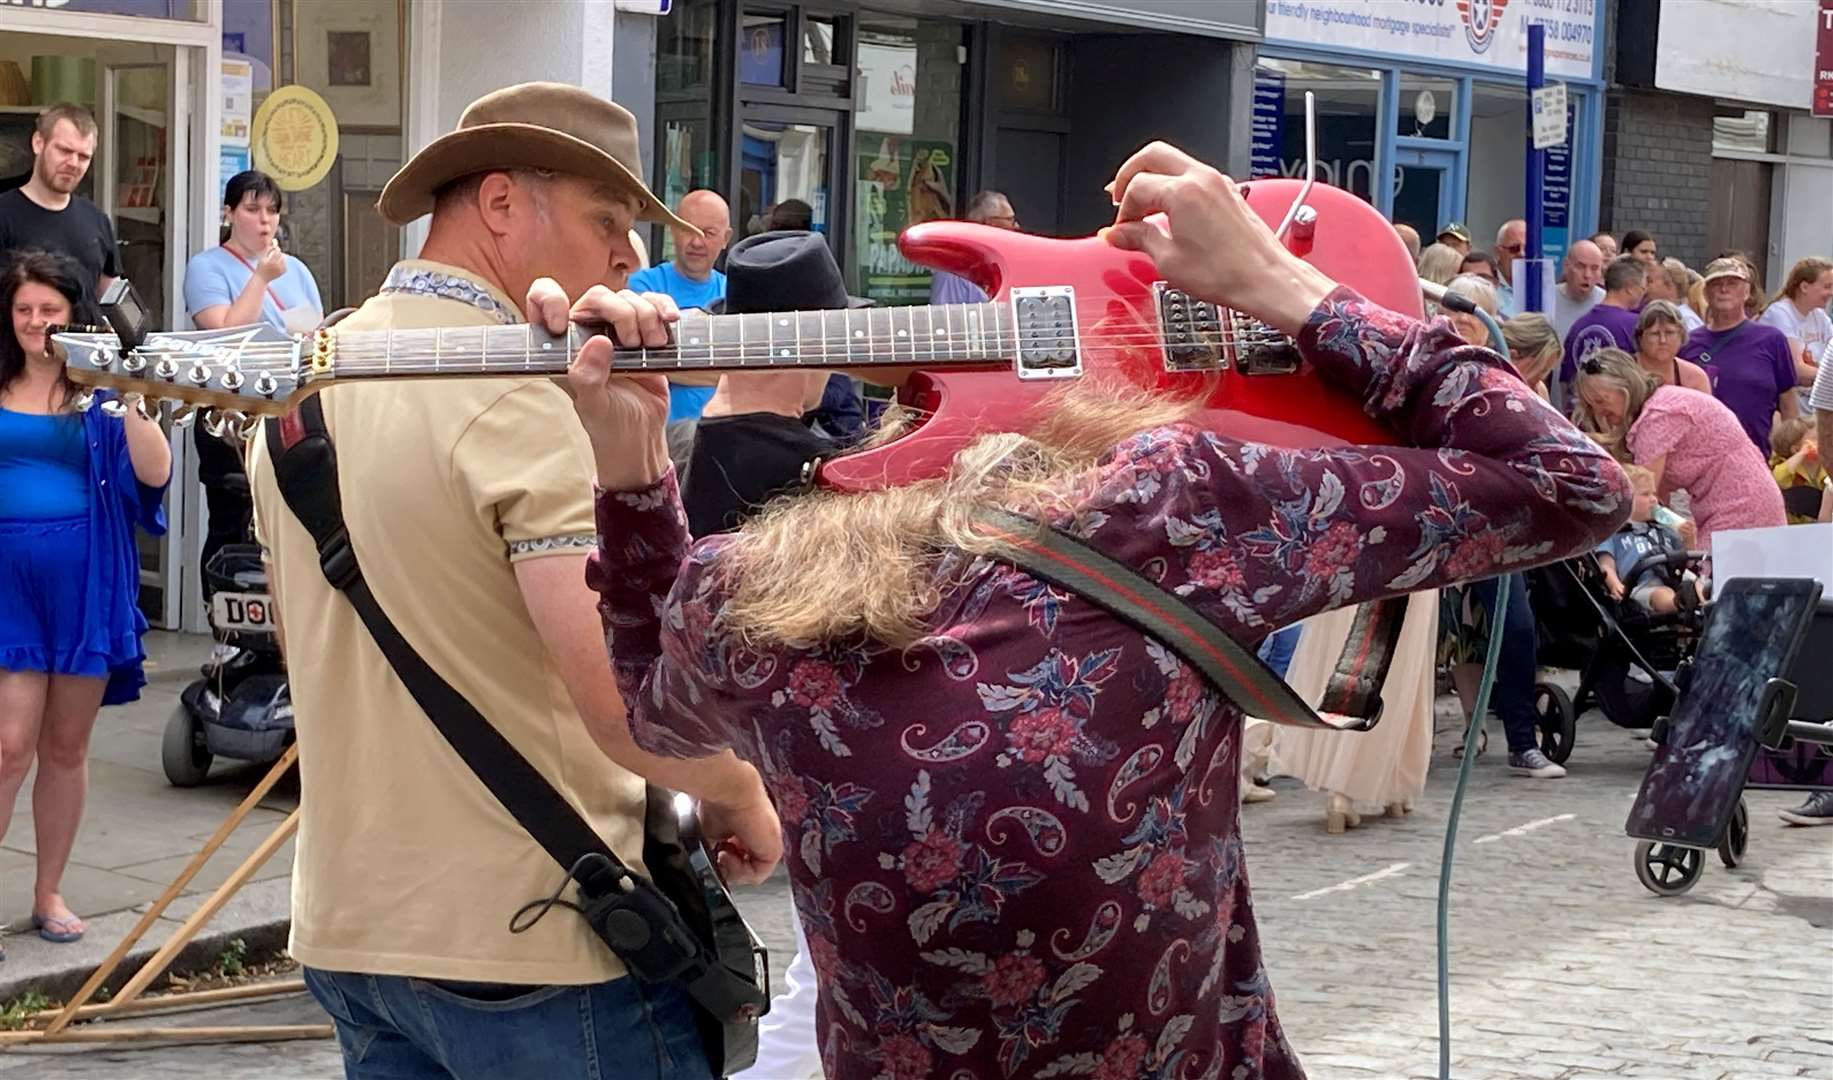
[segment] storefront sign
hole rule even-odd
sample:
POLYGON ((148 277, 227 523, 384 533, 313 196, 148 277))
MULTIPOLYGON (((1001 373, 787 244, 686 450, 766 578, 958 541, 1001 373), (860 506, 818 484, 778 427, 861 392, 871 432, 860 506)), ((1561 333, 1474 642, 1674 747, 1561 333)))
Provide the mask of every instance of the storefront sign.
POLYGON ((1283 136, 1285 78, 1283 73, 1257 66, 1255 72, 1251 135, 1251 175, 1255 177, 1277 176, 1281 174, 1280 159, 1283 136))
POLYGON ((1388 0, 1379 4, 1360 0, 1266 0, 1265 35, 1269 42, 1294 43, 1409 56, 1422 61, 1437 61, 1517 72, 1526 71, 1527 25, 1546 25, 1546 70, 1551 74, 1580 78, 1595 77, 1599 7, 1605 0, 1388 0))
POLYGON ((252 167, 250 150, 248 146, 222 145, 219 149, 219 203, 221 193, 226 192, 228 182, 240 173, 246 171, 252 167))
POLYGON ((1833 117, 1833 0, 1820 0, 1818 16, 1815 82, 1812 104, 1813 115, 1820 117, 1833 117))
POLYGON ((1816 91, 1815 73, 1827 64, 1816 65, 1815 56, 1827 4, 1793 0, 1688 0, 1683 3, 1666 3, 1659 6, 1655 80, 1656 87, 1686 94, 1800 109, 1812 104, 1816 91))
POLYGON ((862 294, 882 304, 906 304, 927 302, 932 272, 907 260, 896 247, 897 236, 910 225, 956 216, 951 195, 955 188, 954 143, 909 139, 894 135, 875 136, 861 133, 857 160, 859 225, 858 254, 862 294))
POLYGON ((913 132, 916 95, 917 50, 914 45, 906 46, 861 42, 855 47, 858 55, 859 103, 855 126, 860 131, 909 135, 913 132))
POLYGON ((335 161, 338 144, 338 129, 331 109, 319 95, 305 87, 294 85, 278 89, 264 101, 254 115, 252 145, 255 167, 271 175, 282 190, 297 191, 313 187, 328 173, 335 161))

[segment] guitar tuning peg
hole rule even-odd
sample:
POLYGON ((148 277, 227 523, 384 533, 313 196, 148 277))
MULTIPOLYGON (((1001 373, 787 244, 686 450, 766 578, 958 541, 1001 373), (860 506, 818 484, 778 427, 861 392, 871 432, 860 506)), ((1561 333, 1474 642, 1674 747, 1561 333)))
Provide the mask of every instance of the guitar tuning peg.
POLYGON ((278 390, 278 383, 275 377, 269 371, 262 371, 257 374, 253 384, 253 388, 257 394, 270 397, 278 390))
POLYGON ((176 362, 169 357, 163 357, 153 366, 153 372, 156 377, 169 381, 173 380, 177 377, 178 369, 176 362))
POLYGON ((239 369, 231 367, 224 372, 220 380, 221 385, 226 389, 232 391, 240 390, 244 383, 244 377, 239 369))
POLYGON ((206 433, 213 437, 221 437, 226 429, 226 425, 222 416, 214 411, 206 410, 203 414, 202 424, 206 433))
POLYGON ((128 411, 128 405, 120 399, 111 399, 102 403, 101 407, 104 414, 111 418, 123 418, 128 411))
POLYGON ((122 370, 129 374, 137 374, 145 370, 148 364, 145 358, 137 353, 129 353, 122 361, 122 370))
POLYGON ((211 377, 211 372, 208 366, 201 361, 196 361, 187 371, 186 376, 192 383, 200 387, 206 385, 211 377))
POLYGON ((116 354, 114 350, 102 348, 91 353, 89 359, 90 366, 98 370, 105 370, 112 366, 116 354))
POLYGON ((183 404, 175 407, 172 417, 172 422, 175 427, 188 427, 197 419, 200 411, 196 405, 183 404))
POLYGON ((76 394, 72 400, 72 404, 76 411, 87 412, 95 405, 95 395, 93 391, 85 390, 76 394))
POLYGON ((160 405, 155 401, 149 408, 148 399, 143 394, 127 394, 125 399, 141 418, 151 418, 151 414, 159 411, 160 405))

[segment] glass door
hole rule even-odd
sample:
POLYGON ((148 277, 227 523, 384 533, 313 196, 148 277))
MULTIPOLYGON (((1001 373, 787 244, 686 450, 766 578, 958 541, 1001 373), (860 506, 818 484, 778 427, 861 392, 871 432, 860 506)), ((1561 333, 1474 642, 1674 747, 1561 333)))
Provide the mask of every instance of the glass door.
POLYGON ((806 228, 826 235, 831 246, 837 242, 837 203, 834 194, 839 188, 838 117, 823 113, 811 115, 777 115, 761 110, 746 113, 740 124, 736 218, 739 235, 749 235, 772 228, 806 228))
POLYGON ((1434 237, 1441 227, 1450 222, 1454 209, 1453 181, 1457 155, 1451 151, 1397 149, 1393 181, 1393 222, 1413 226, 1422 238, 1434 237))
MULTIPOLYGON (((182 292, 182 283, 168 273, 176 243, 182 249, 183 235, 173 231, 183 214, 173 200, 174 146, 183 146, 183 129, 173 126, 173 69, 171 63, 112 63, 105 49, 99 56, 98 152, 95 167, 97 203, 107 212, 115 227, 121 273, 130 281, 161 328, 172 328, 182 292)), ((178 523, 185 485, 180 470, 186 460, 175 447, 174 477, 167 509, 173 528, 159 538, 136 532, 141 562, 140 606, 154 627, 177 627, 180 621, 181 578, 176 566, 186 533, 178 523)))

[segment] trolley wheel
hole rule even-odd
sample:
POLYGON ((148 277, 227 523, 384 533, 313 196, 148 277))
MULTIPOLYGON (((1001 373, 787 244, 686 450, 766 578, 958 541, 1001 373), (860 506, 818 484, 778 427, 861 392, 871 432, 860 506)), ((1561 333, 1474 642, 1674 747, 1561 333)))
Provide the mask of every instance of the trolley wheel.
POLYGON ((1700 849, 1643 841, 1635 848, 1635 869, 1640 882, 1653 893, 1663 896, 1677 896, 1691 889, 1703 874, 1703 859, 1700 849))
POLYGON ((1571 698, 1563 688, 1551 683, 1538 683, 1535 687, 1534 705, 1541 749, 1552 762, 1562 764, 1569 758, 1575 740, 1576 714, 1571 698))
POLYGON ((208 775, 214 755, 205 747, 203 727, 184 705, 176 706, 165 728, 162 743, 162 764, 169 783, 176 787, 194 787, 203 783, 208 775))
POLYGON ((1749 819, 1747 805, 1741 796, 1739 801, 1718 845, 1718 854, 1723 865, 1728 868, 1735 868, 1742 863, 1746 851, 1749 833, 1749 819))

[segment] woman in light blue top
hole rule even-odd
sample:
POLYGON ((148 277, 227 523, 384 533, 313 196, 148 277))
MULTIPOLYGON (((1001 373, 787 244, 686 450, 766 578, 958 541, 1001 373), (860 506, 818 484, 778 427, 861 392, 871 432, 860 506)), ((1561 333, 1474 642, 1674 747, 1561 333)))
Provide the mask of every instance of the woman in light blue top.
POLYGON ((322 319, 323 305, 315 280, 303 261, 280 251, 276 241, 283 195, 271 176, 252 170, 235 175, 226 186, 224 210, 228 233, 223 244, 195 255, 187 266, 184 287, 187 311, 200 330, 265 322, 285 332, 310 332, 322 319))

